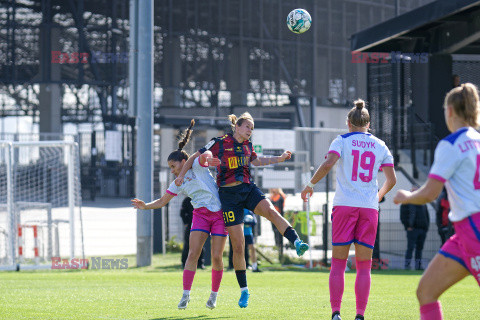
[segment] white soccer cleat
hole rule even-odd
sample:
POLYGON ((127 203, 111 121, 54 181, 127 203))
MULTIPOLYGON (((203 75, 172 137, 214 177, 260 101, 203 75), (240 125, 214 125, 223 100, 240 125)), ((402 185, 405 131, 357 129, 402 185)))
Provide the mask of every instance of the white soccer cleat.
POLYGON ((211 294, 206 304, 206 307, 210 309, 214 309, 216 306, 217 295, 215 294, 211 294))
POLYGON ((178 305, 178 309, 186 309, 188 304, 190 300, 190 299, 189 295, 185 294, 184 293, 178 305))

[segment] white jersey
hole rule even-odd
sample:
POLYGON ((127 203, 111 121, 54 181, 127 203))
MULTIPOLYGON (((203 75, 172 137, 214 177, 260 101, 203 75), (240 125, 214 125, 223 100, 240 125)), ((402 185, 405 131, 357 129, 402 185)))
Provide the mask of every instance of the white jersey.
POLYGON ((428 177, 444 182, 446 187, 451 210, 449 214, 450 220, 454 222, 459 221, 475 213, 480 212, 480 134, 474 129, 470 127, 464 127, 451 134, 439 142, 435 151, 434 161, 428 177))
POLYGON ((336 181, 336 190, 333 202, 333 206, 345 206, 378 209, 378 188, 377 175, 379 170, 385 166, 393 166, 393 158, 388 148, 383 141, 368 133, 358 132, 352 132, 342 135, 340 135, 332 142, 328 153, 334 153, 339 156, 336 181))
POLYGON ((176 196, 181 192, 192 199, 191 204, 195 209, 204 207, 213 212, 221 211, 221 205, 218 193, 218 188, 214 179, 207 167, 203 167, 199 162, 199 158, 196 158, 193 163, 192 168, 186 172, 183 183, 180 187, 176 186, 175 181, 172 182, 166 192, 172 195, 176 196))

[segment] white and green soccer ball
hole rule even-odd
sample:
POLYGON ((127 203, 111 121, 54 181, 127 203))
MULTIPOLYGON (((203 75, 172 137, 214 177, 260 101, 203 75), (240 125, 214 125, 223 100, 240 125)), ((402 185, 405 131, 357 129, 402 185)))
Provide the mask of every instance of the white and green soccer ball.
POLYGON ((300 34, 305 32, 310 28, 312 21, 310 14, 304 9, 294 9, 288 14, 287 19, 287 25, 289 29, 293 32, 297 34, 300 34))

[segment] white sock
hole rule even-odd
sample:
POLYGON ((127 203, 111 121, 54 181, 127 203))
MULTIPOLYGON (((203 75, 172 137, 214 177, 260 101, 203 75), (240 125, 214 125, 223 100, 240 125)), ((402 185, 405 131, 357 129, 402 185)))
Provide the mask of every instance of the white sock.
POLYGON ((257 269, 257 262, 253 262, 255 263, 252 263, 252 267, 254 270, 257 269))
POLYGON ((217 297, 218 293, 218 292, 211 291, 211 296, 213 297, 217 297))
POLYGON ((189 295, 190 294, 190 290, 183 290, 183 294, 185 295, 189 295))
POLYGON ((240 288, 242 292, 249 289, 247 288, 249 287, 242 287, 244 288, 240 288))

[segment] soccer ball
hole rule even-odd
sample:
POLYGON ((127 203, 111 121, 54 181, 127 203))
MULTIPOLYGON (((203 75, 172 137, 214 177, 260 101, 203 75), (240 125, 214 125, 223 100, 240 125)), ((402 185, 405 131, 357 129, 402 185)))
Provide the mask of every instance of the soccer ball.
POLYGON ((293 32, 297 34, 300 34, 305 32, 310 28, 312 20, 310 15, 306 10, 302 9, 294 9, 288 14, 287 19, 287 25, 289 29, 293 32))

